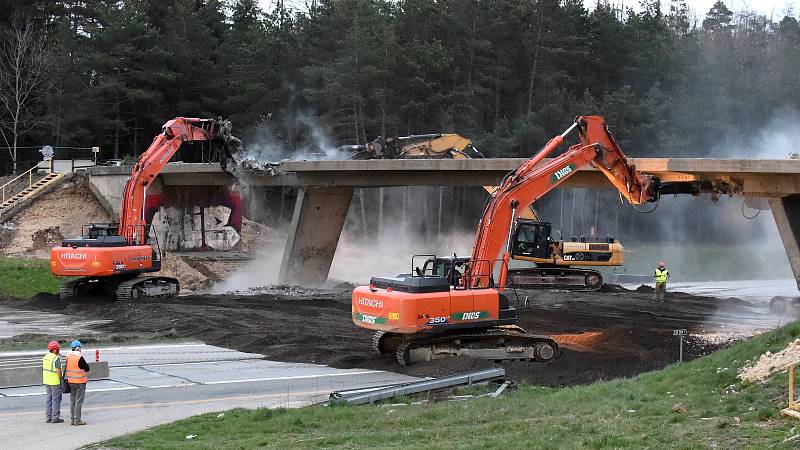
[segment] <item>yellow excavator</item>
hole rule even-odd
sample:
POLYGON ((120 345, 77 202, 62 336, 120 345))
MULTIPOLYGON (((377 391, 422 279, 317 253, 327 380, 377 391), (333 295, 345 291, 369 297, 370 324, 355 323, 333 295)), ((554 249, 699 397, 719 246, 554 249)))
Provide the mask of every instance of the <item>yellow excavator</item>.
MULTIPOLYGON (((533 263, 535 267, 511 268, 507 272, 513 286, 521 288, 531 288, 581 290, 599 290, 603 285, 603 278, 600 272, 589 267, 621 266, 624 262, 624 247, 611 236, 574 237, 567 241, 553 239, 551 223, 541 220, 532 206, 520 214, 511 237, 515 245, 511 253, 511 259, 533 263)), ((379 159, 448 158, 457 159, 484 158, 483 154, 474 146, 471 140, 458 134, 426 134, 389 138, 379 137, 365 145, 355 145, 339 147, 353 159, 379 159)), ((497 186, 483 186, 491 194, 497 186)))

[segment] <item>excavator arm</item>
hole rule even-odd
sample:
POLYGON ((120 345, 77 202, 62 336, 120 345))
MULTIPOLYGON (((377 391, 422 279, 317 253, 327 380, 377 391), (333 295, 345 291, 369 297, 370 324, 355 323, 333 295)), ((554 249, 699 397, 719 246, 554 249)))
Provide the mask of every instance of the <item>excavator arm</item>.
POLYGON ((599 169, 631 204, 642 204, 656 199, 659 191, 659 179, 640 173, 630 164, 606 126, 603 118, 598 116, 578 116, 573 125, 563 133, 550 140, 535 156, 507 175, 489 199, 479 224, 473 251, 470 270, 466 281, 472 288, 489 287, 499 261, 499 286, 505 286, 510 252, 507 246, 515 219, 536 201, 583 168, 590 166, 599 169), (560 146, 568 135, 577 127, 581 142, 570 147, 565 153, 548 160, 544 159, 560 146))
POLYGON ((223 168, 230 163, 230 159, 235 159, 241 149, 241 142, 231 135, 231 125, 229 121, 220 119, 206 119, 178 117, 165 123, 160 134, 156 136, 151 144, 135 164, 125 187, 120 212, 119 233, 132 245, 144 244, 147 240, 144 216, 144 206, 147 189, 184 142, 201 141, 219 141, 222 145, 225 153, 222 160, 223 168))

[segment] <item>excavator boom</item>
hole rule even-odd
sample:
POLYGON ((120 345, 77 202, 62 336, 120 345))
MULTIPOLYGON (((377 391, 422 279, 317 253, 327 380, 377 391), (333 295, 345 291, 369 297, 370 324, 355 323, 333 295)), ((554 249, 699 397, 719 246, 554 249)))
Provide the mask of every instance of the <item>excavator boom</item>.
POLYGON ((467 278, 472 287, 486 287, 492 284, 492 280, 498 279, 500 286, 505 286, 510 249, 510 237, 513 225, 520 212, 527 209, 537 200, 560 185, 580 169, 589 166, 595 167, 603 173, 625 198, 634 204, 641 204, 655 199, 658 193, 658 181, 651 176, 637 172, 634 167, 627 163, 627 159, 608 130, 602 117, 596 116, 582 116, 577 118, 574 124, 562 134, 550 140, 541 151, 504 178, 497 190, 493 192, 485 208, 479 223, 472 255, 472 266, 467 278), (572 146, 561 156, 544 160, 563 143, 566 136, 577 127, 580 134, 580 143, 572 146), (499 278, 493 278, 499 262, 499 278))

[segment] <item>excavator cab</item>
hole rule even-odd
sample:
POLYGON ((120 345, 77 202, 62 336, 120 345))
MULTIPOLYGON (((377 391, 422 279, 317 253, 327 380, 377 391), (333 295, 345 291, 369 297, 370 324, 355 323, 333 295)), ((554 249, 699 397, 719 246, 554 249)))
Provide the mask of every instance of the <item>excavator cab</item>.
POLYGON ((512 256, 522 256, 546 259, 551 257, 551 248, 553 241, 551 235, 551 223, 527 219, 517 219, 515 225, 512 237, 513 241, 512 250, 512 256))

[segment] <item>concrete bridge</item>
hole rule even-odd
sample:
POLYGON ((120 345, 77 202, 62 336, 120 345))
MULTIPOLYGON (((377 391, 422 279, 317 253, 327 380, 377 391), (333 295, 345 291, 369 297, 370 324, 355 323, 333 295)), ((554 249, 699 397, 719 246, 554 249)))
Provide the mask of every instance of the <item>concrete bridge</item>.
MULTIPOLYGON (((302 284, 321 284, 327 277, 355 188, 363 187, 414 186, 478 186, 496 184, 509 172, 517 168, 526 159, 472 159, 468 160, 363 160, 287 161, 239 170, 239 178, 242 183, 254 186, 290 186, 298 188, 289 235, 282 261, 280 279, 287 283, 302 284)), ((752 160, 676 158, 643 158, 631 160, 638 170, 657 176, 663 181, 695 181, 704 193, 728 192, 751 199, 766 198, 777 225, 796 279, 800 285, 800 160, 752 160)), ((159 177, 164 186, 201 186, 234 184, 233 177, 214 164, 171 163, 159 177)), ((91 184, 97 195, 105 200, 107 208, 118 209, 124 184, 131 167, 95 167, 88 170, 91 184)), ((572 187, 613 188, 604 176, 596 169, 584 169, 568 179, 565 186, 572 187)))

